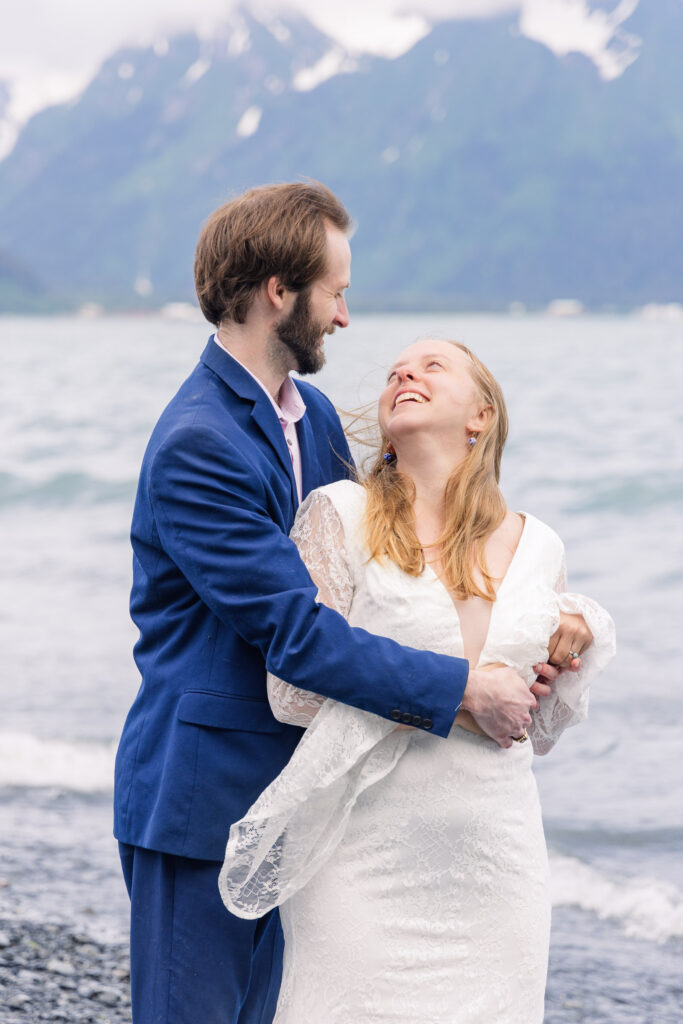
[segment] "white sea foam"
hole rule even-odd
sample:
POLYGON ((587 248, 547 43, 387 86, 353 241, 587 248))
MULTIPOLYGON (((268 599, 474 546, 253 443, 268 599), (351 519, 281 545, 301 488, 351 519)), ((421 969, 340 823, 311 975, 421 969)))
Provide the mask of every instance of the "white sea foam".
MULTIPOLYGON (((683 892, 673 884, 645 876, 625 877, 611 876, 577 859, 551 853, 552 900, 554 906, 574 906, 618 923, 627 936, 657 942, 683 937, 683 892)), ((76 743, 55 739, 42 739, 26 733, 0 733, 0 787, 16 786, 29 788, 52 787, 82 793, 109 792, 112 787, 115 743, 76 743)))
POLYGON ((616 920, 629 937, 658 942, 683 937, 683 892, 675 885, 648 876, 624 877, 612 877, 572 857, 551 854, 551 885, 553 906, 575 906, 594 913, 600 918, 616 920))
POLYGON ((75 743, 53 739, 42 739, 26 733, 7 733, 0 733, 0 787, 52 787, 86 793, 106 792, 112 789, 116 745, 111 743, 75 743))

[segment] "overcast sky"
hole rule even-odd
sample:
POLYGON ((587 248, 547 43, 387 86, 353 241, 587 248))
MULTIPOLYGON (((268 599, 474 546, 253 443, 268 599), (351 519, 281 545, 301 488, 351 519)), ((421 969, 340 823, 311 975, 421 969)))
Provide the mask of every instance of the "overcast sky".
MULTIPOLYGON (((0 40, 0 77, 14 82, 13 117, 22 121, 30 110, 74 95, 107 56, 123 43, 148 43, 180 28, 194 27, 206 31, 237 5, 230 0, 20 0, 4 15, 0 40)), ((463 16, 485 16, 505 10, 520 10, 522 31, 560 51, 580 50, 594 57, 607 77, 618 71, 613 54, 605 50, 619 25, 637 5, 638 0, 614 0, 608 7, 593 8, 591 0, 288 0, 287 7, 303 12, 322 29, 351 49, 394 55, 406 49, 427 30, 430 20, 463 16)), ((265 0, 249 0, 241 5, 260 11, 285 7, 265 0)), ((622 43, 616 51, 629 49, 622 43)))

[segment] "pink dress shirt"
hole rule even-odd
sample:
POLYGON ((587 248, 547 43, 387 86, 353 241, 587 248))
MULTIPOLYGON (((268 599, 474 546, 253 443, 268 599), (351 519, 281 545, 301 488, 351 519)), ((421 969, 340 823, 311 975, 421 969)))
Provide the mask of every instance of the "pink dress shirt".
POLYGON ((281 423, 291 457, 299 502, 302 500, 302 472, 301 455, 296 428, 296 423, 302 418, 306 411, 306 406, 292 378, 287 375, 279 393, 279 404, 273 398, 262 382, 222 344, 217 334, 213 334, 215 342, 225 351, 257 382, 269 399, 281 423))

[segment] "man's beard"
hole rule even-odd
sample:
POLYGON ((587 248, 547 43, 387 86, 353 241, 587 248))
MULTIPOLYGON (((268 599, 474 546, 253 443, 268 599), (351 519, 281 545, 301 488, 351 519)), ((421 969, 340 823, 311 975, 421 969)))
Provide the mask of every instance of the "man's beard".
POLYGON ((285 345, 295 358, 297 371, 304 375, 318 372, 325 363, 325 354, 323 345, 321 340, 324 334, 334 333, 334 325, 318 322, 313 319, 310 309, 310 293, 305 290, 297 294, 291 313, 276 325, 275 332, 280 342, 285 345))

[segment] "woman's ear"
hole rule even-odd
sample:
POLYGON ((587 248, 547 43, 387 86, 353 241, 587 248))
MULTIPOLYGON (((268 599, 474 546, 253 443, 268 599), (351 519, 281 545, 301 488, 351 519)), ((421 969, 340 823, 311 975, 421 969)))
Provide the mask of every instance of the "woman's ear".
POLYGON ((493 415, 493 407, 490 403, 480 406, 476 414, 469 419, 466 425, 466 429, 473 433, 478 433, 484 429, 489 423, 493 415))

